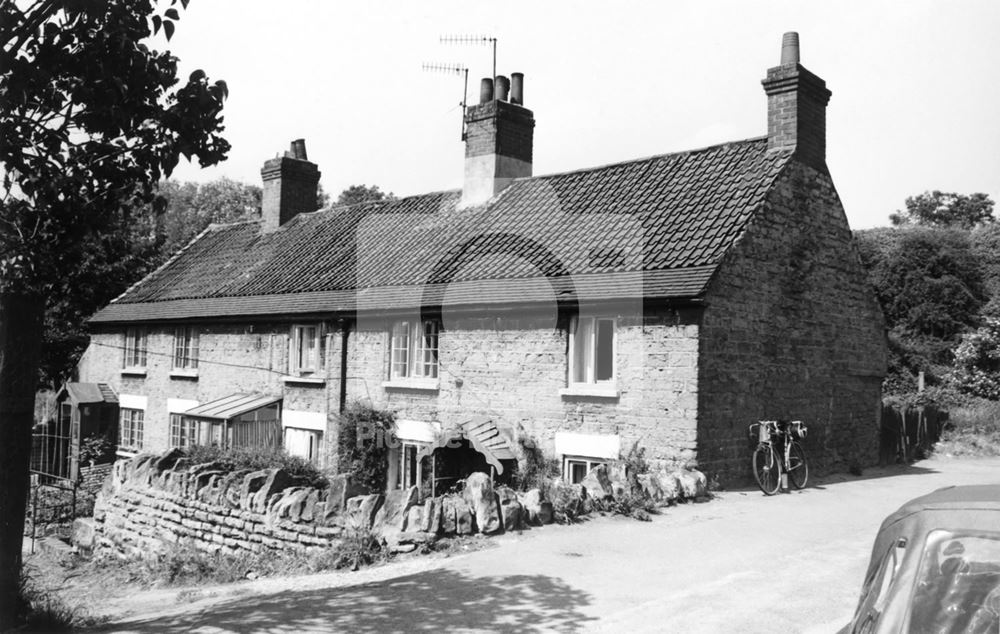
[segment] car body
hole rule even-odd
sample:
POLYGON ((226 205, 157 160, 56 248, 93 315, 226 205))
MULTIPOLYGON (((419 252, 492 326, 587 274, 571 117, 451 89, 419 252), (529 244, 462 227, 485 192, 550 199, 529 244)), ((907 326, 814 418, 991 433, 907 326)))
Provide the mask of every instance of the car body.
POLYGON ((1000 484, 947 487, 910 501, 885 519, 876 538, 857 610, 848 631, 854 634, 971 632, 1000 632, 1000 484))

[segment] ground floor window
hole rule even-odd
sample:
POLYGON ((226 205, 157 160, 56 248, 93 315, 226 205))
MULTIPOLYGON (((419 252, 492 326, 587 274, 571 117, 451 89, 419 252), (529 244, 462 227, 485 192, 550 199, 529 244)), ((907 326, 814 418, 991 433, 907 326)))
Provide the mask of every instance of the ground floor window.
POLYGON ((574 456, 568 456, 564 458, 563 471, 563 476, 566 481, 572 484, 580 483, 593 468, 606 463, 603 459, 574 456))
POLYGON ((144 411, 140 409, 121 408, 120 413, 119 438, 119 448, 125 450, 137 451, 142 449, 143 441, 144 411))
POLYGON ((170 414, 170 447, 189 447, 197 443, 197 421, 193 419, 187 418, 179 414, 170 414))
POLYGON ((311 430, 292 427, 286 427, 284 430, 284 447, 290 455, 301 457, 312 462, 318 462, 319 458, 319 453, 323 435, 322 431, 311 430))
POLYGON ((417 486, 420 480, 419 475, 420 471, 417 457, 419 449, 417 444, 403 442, 400 453, 400 465, 401 485, 404 489, 413 486, 417 486))

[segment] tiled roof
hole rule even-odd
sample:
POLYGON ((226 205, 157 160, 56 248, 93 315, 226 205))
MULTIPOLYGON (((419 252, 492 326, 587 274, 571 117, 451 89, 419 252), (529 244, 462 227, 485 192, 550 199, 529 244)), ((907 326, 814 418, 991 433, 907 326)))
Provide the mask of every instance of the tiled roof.
POLYGON ((740 235, 791 154, 784 151, 768 151, 765 137, 572 172, 516 180, 486 205, 459 209, 460 192, 452 191, 334 208, 296 216, 274 233, 262 234, 257 222, 210 227, 168 263, 138 283, 91 319, 100 322, 390 309, 418 306, 434 293, 443 304, 483 304, 552 298, 550 288, 566 287, 581 301, 622 297, 693 298, 701 293, 726 251, 740 235))
POLYGON ((110 385, 103 383, 91 383, 69 382, 63 385, 63 389, 74 402, 79 403, 117 403, 119 399, 110 385))

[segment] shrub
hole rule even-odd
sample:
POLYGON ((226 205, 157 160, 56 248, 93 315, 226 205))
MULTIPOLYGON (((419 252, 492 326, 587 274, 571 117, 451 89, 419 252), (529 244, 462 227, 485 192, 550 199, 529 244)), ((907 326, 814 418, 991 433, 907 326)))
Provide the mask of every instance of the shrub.
POLYGON ((561 474, 561 468, 559 460, 555 458, 547 458, 532 439, 520 438, 519 442, 524 459, 518 462, 518 466, 511 479, 511 487, 516 490, 525 491, 535 488, 544 489, 547 481, 552 478, 558 478, 561 474))
POLYGON ((305 485, 323 489, 329 484, 325 477, 314 464, 303 458, 290 455, 281 448, 249 447, 222 448, 214 446, 205 446, 197 445, 184 450, 187 456, 193 464, 216 462, 225 470, 231 471, 246 470, 258 470, 274 468, 280 468, 292 476, 303 480, 305 485))
POLYGON ((394 438, 394 415, 390 412, 381 410, 359 403, 355 403, 348 407, 341 416, 339 428, 338 445, 339 462, 341 471, 353 474, 355 482, 367 486, 372 490, 381 490, 385 488, 388 471, 388 445, 394 438))
POLYGON ((934 449, 935 453, 956 456, 1000 456, 1000 402, 983 399, 966 399, 964 404, 952 408, 949 412, 949 422, 934 449))
POLYGON ((1000 400, 1000 319, 988 318, 984 326, 974 332, 963 335, 961 342, 955 350, 954 370, 949 374, 949 381, 961 392, 988 399, 1000 400))
POLYGON ((33 577, 29 568, 23 566, 20 580, 18 601, 18 620, 21 624, 17 631, 32 632, 55 632, 72 631, 77 628, 97 625, 99 621, 88 615, 81 608, 70 606, 53 591, 43 588, 33 577))
POLYGON ((102 464, 114 461, 116 451, 116 444, 104 434, 92 434, 82 440, 80 449, 79 460, 81 465, 85 465, 91 462, 98 464, 102 464))

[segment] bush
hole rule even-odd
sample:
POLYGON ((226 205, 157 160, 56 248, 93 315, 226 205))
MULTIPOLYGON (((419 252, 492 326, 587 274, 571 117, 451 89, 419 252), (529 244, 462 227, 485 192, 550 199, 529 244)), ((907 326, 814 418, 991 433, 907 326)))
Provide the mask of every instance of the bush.
POLYGON ((30 569, 23 567, 21 574, 18 601, 18 620, 21 624, 17 631, 32 632, 67 632, 79 628, 97 625, 99 621, 89 616, 82 608, 69 606, 53 591, 43 588, 32 576, 30 569))
POLYGON ((280 468, 290 475, 303 480, 306 486, 324 488, 328 486, 328 481, 314 464, 303 458, 289 455, 282 448, 248 447, 225 448, 197 445, 184 450, 192 464, 217 463, 225 470, 230 471, 280 468))
POLYGON ((1000 318, 988 318, 984 326, 973 332, 963 336, 961 342, 955 351, 954 369, 949 375, 949 380, 959 391, 979 397, 994 400, 1000 400, 1000 318))
POLYGON ((964 404, 952 408, 949 412, 949 422, 934 449, 935 453, 956 456, 1000 456, 1000 402, 983 399, 967 399, 964 404))
POLYGON ((549 479, 561 476, 561 466, 558 458, 548 458, 537 446, 535 442, 529 439, 521 438, 519 442, 524 459, 519 462, 516 470, 511 479, 511 488, 522 492, 537 488, 544 491, 546 483, 549 479))
POLYGON ((383 490, 386 485, 388 470, 388 447, 390 440, 394 440, 395 419, 391 412, 376 409, 370 406, 356 403, 348 407, 341 416, 339 428, 338 445, 339 462, 341 471, 351 473, 356 483, 364 485, 375 491, 383 490))

